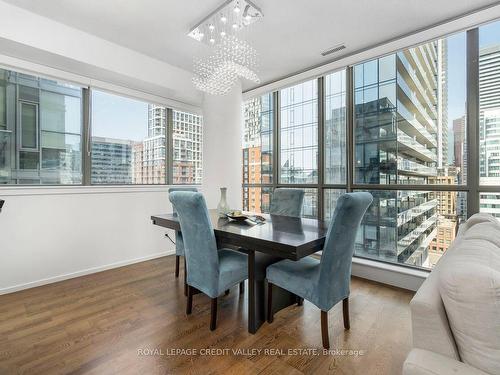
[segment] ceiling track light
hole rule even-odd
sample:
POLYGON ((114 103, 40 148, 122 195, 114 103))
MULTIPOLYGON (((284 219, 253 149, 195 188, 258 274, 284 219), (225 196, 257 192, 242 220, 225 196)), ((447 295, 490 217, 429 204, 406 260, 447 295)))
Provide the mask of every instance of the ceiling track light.
POLYGON ((263 17, 262 11, 249 0, 228 0, 206 17, 189 32, 188 36, 210 46, 211 54, 207 57, 195 59, 193 83, 197 89, 213 95, 223 95, 229 92, 239 79, 245 79, 256 83, 260 82, 257 72, 257 52, 244 40, 237 37, 241 30, 246 28, 263 17))
POLYGON ((205 43, 209 45, 215 44, 209 40, 212 38, 206 38, 205 35, 211 35, 216 32, 220 34, 222 26, 226 35, 236 35, 236 33, 252 24, 263 17, 262 11, 254 4, 249 0, 227 0, 220 6, 207 16, 201 22, 191 29, 188 35, 194 39, 205 43), (231 27, 226 27, 226 25, 231 25, 231 27))

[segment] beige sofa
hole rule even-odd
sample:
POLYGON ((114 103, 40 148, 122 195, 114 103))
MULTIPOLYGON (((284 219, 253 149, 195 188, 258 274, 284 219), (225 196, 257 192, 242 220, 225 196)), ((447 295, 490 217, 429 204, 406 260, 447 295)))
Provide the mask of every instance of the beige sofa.
POLYGON ((418 291, 411 302, 413 347, 403 366, 403 375, 446 374, 500 374, 500 225, 494 217, 484 214, 476 214, 460 227, 457 237, 418 291))

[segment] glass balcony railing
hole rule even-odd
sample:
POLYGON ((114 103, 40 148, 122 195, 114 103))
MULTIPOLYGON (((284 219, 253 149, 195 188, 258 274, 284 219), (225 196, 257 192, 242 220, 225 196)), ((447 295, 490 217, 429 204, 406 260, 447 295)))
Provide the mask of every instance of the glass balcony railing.
POLYGON ((411 102, 419 112, 422 117, 426 120, 430 127, 435 128, 435 123, 428 113, 422 105, 419 100, 417 96, 411 89, 398 71, 397 77, 397 81, 398 85, 411 102))
POLYGON ((425 160, 425 161, 432 162, 437 160, 436 152, 432 151, 412 138, 402 131, 398 131, 397 138, 398 142, 402 145, 419 154, 418 157, 425 160))
POLYGON ((422 235, 432 227, 436 225, 437 221, 437 214, 435 214, 426 220, 416 228, 410 233, 402 239, 398 241, 397 245, 398 251, 398 255, 400 254, 409 246, 422 235))
POLYGON ((401 102, 398 102, 398 112, 403 119, 414 127, 416 131, 417 131, 431 144, 435 147, 437 147, 437 141, 436 136, 430 133, 416 118, 401 102))
POLYGON ((433 239, 436 238, 437 232, 437 227, 431 234, 424 239, 409 257, 405 262, 405 264, 413 265, 417 265, 429 268, 429 265, 426 265, 425 261, 428 260, 428 252, 429 246, 433 239))
POLYGON ((424 203, 420 205, 407 210, 407 211, 400 213, 397 220, 399 226, 404 224, 411 220, 412 220, 421 215, 432 209, 436 208, 438 204, 438 199, 436 198, 424 203))
MULTIPOLYGON (((425 82, 426 86, 429 87, 434 90, 437 86, 437 82, 431 82, 428 77, 427 74, 422 74, 423 77, 425 82), (432 84, 433 83, 435 84, 432 84)), ((410 54, 415 61, 419 61, 418 58, 416 51, 413 47, 412 49, 409 50, 410 54)))
POLYGON ((437 113, 436 109, 433 104, 437 102, 437 98, 435 94, 433 89, 427 90, 424 87, 421 83, 420 79, 404 54, 405 53, 399 53, 398 56, 401 62, 407 73, 410 77, 422 96, 427 101, 427 106, 434 116, 437 117, 437 113))
POLYGON ((400 157, 397 157, 397 166, 399 171, 426 176, 437 176, 437 169, 432 167, 426 166, 416 162, 400 157))

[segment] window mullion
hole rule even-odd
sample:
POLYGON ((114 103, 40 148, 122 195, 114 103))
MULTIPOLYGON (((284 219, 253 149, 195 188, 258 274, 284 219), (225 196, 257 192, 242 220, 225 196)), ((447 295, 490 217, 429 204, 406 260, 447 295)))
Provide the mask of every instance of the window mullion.
POLYGON ((166 159, 165 163, 166 167, 165 178, 166 176, 166 185, 173 185, 173 157, 174 153, 173 134, 174 129, 173 118, 173 111, 171 108, 167 108, 166 113, 166 122, 165 126, 166 126, 165 132, 166 136, 166 146, 167 150, 165 154, 166 159))
POLYGON ((317 205, 318 219, 323 220, 324 218, 324 192, 323 192, 325 168, 325 144, 324 140, 325 126, 325 102, 324 77, 320 77, 318 80, 318 158, 317 162, 318 174, 318 180, 317 197, 318 203, 317 205))
POLYGON ((91 185, 91 131, 92 109, 92 93, 90 88, 83 88, 83 117, 82 158, 82 184, 86 186, 91 185))
POLYGON ((273 176, 272 180, 273 190, 276 188, 279 182, 280 176, 280 127, 279 123, 281 118, 280 109, 279 111, 280 106, 279 91, 275 91, 272 95, 273 95, 273 148, 273 176))
POLYGON ((354 102, 353 77, 354 71, 352 66, 349 66, 346 71, 347 76, 346 79, 346 124, 347 128, 346 137, 346 156, 347 164, 346 189, 347 193, 352 192, 352 187, 354 184, 354 137, 354 112, 353 108, 354 102))
POLYGON ((471 30, 467 31, 467 80, 466 84, 467 106, 466 105, 467 113, 467 184, 469 191, 467 199, 467 218, 478 212, 480 207, 479 198, 479 102, 479 29, 476 28, 471 30))

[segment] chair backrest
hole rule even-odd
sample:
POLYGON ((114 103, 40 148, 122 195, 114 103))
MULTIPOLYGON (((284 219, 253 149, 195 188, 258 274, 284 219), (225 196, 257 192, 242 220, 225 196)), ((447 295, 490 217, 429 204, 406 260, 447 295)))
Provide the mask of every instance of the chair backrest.
POLYGON ((182 232, 185 249, 185 253, 187 268, 187 283, 206 293, 209 291, 217 290, 218 286, 219 268, 216 239, 204 197, 201 193, 185 191, 174 191, 169 196, 170 200, 177 211, 182 232))
MULTIPOLYGON (((184 247, 182 235, 180 231, 176 231, 176 244, 175 242, 176 247, 176 251, 182 255, 184 250, 184 247)), ((175 191, 184 191, 197 192, 197 189, 192 187, 173 187, 168 189, 169 194, 175 191)), ((173 205, 173 213, 175 214, 177 213, 175 208, 173 205)))
POLYGON ((374 199, 371 194, 366 192, 357 192, 344 194, 339 197, 326 237, 325 243, 322 254, 318 282, 318 286, 319 300, 325 309, 329 309, 338 302, 349 295, 352 259, 354 250, 356 235, 362 219, 366 211, 374 199))
POLYGON ((288 188, 276 188, 273 193, 270 206, 270 214, 295 217, 301 217, 302 210, 304 197, 304 190, 300 189, 288 188))
MULTIPOLYGON (((169 196, 170 194, 171 193, 177 191, 183 191, 196 192, 198 191, 197 188, 189 187, 172 187, 168 189, 169 196)), ((173 213, 177 213, 177 212, 174 205, 173 208, 173 213)))

